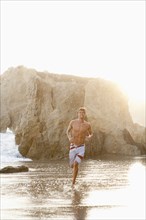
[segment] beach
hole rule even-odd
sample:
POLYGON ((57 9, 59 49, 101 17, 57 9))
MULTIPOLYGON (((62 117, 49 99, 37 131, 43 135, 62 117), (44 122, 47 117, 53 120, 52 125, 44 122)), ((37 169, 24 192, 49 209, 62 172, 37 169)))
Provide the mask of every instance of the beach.
POLYGON ((68 159, 62 160, 54 160, 46 162, 28 161, 22 161, 10 163, 3 163, 2 167, 9 165, 17 166, 18 165, 24 165, 29 167, 29 172, 8 174, 1 174, 1 220, 11 220, 15 219, 24 220, 44 220, 49 219, 58 220, 82 220, 111 219, 142 220, 146 219, 145 206, 145 180, 146 162, 145 157, 136 157, 132 158, 126 157, 119 157, 108 155, 93 159, 85 159, 80 165, 76 185, 74 189, 71 187, 72 175, 72 169, 69 168, 68 159))

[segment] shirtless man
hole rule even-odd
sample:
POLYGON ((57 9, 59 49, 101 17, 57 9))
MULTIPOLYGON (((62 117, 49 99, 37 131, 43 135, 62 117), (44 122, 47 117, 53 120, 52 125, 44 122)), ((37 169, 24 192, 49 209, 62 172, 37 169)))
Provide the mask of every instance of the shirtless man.
POLYGON ((86 139, 88 142, 92 136, 93 135, 90 123, 84 120, 85 119, 86 111, 84 107, 80 107, 78 111, 78 118, 74 120, 70 121, 67 131, 67 136, 70 142, 70 150, 69 154, 70 164, 71 168, 73 168, 73 176, 72 185, 74 186, 78 172, 78 164, 80 163, 84 156, 85 150, 85 143, 86 139))

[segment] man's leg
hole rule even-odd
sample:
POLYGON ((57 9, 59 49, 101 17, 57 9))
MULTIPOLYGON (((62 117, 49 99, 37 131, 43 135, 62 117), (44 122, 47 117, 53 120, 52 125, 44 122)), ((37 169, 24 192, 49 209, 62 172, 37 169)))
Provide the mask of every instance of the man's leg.
POLYGON ((73 165, 73 178, 72 183, 74 186, 78 172, 78 162, 76 160, 73 165))

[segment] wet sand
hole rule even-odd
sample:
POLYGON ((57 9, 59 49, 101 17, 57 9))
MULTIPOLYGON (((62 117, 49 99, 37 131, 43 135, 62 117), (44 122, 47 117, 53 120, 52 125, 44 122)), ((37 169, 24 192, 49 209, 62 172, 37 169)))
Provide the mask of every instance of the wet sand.
POLYGON ((80 166, 78 177, 76 183, 75 189, 71 189, 72 171, 68 165, 68 160, 52 161, 43 163, 35 162, 23 162, 7 164, 2 164, 2 166, 12 165, 14 166, 23 164, 29 167, 29 172, 23 173, 1 174, 1 220, 24 220, 44 220, 48 219, 59 220, 82 220, 111 219, 142 220, 146 219, 145 206, 146 161, 144 157, 128 158, 120 158, 108 156, 96 159, 92 159, 84 160, 80 166))

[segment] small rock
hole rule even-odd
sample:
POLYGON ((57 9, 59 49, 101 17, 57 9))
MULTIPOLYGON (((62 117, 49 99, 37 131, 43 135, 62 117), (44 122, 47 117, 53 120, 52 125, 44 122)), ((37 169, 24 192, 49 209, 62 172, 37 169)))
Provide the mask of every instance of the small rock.
POLYGON ((23 166, 12 167, 14 166, 7 166, 1 169, 0 168, 0 173, 11 173, 24 172, 28 172, 28 170, 29 170, 27 166, 21 165, 23 166))

